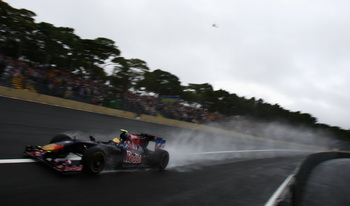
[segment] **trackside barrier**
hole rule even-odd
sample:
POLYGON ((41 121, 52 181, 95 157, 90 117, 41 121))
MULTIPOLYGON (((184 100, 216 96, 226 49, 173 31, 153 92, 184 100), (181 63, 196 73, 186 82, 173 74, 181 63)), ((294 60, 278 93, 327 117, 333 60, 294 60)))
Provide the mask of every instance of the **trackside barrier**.
POLYGON ((299 166, 291 176, 287 178, 287 180, 282 184, 277 193, 272 197, 271 197, 269 201, 265 206, 297 206, 301 203, 305 186, 312 171, 317 165, 325 161, 340 158, 350 158, 350 152, 339 152, 331 151, 329 152, 322 152, 309 155, 299 166))
MULTIPOLYGON (((120 117, 124 118, 135 119, 136 115, 135 113, 116 109, 109 108, 97 105, 90 104, 51 96, 35 93, 29 91, 10 88, 8 87, 0 86, 0 96, 2 96, 24 100, 34 102, 58 106, 90 112, 93 112, 107 115, 120 117)), ((199 124, 164 118, 165 117, 159 117, 148 115, 141 114, 140 120, 153 123, 185 128, 226 135, 255 140, 260 141, 272 141, 279 144, 298 147, 312 150, 316 150, 320 151, 325 149, 316 146, 293 143, 280 140, 268 140, 264 138, 240 133, 231 130, 227 130, 199 124)))

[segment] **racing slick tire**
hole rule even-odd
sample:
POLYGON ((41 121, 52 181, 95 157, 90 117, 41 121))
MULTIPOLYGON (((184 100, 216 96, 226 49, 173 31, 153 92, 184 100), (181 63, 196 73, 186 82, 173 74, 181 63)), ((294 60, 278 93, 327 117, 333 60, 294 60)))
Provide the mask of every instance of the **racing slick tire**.
POLYGON ((169 153, 167 151, 159 149, 160 150, 156 150, 153 154, 152 161, 153 162, 152 167, 159 170, 164 170, 167 166, 169 162, 169 153))
POLYGON ((54 143, 64 141, 71 140, 73 139, 69 136, 64 134, 60 134, 55 136, 51 139, 50 143, 54 143))
MULTIPOLYGON (((60 134, 55 136, 51 139, 50 144, 54 143, 59 142, 70 140, 72 140, 72 138, 67 135, 64 134, 60 134)), ((71 152, 67 151, 60 151, 54 154, 54 156, 58 158, 64 158, 71 152)))
POLYGON ((88 174, 93 174, 95 175, 101 172, 104 168, 106 164, 106 154, 104 150, 98 147, 91 147, 87 149, 84 154, 81 161, 83 166, 83 171, 87 173, 88 174))

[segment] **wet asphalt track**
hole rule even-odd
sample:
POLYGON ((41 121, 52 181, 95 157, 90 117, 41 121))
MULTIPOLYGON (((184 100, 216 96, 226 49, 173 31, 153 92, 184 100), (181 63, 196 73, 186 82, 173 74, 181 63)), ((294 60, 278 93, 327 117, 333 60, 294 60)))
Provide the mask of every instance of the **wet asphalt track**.
MULTIPOLYGON (((202 165, 204 160, 185 163, 180 166, 173 165, 163 172, 144 170, 121 171, 107 172, 97 176, 90 176, 82 174, 66 175, 59 175, 40 163, 0 164, 0 175, 1 179, 0 198, 2 205, 36 205, 36 201, 43 205, 167 205, 260 205, 264 205, 279 186, 293 171, 297 165, 306 155, 294 155, 253 158, 238 158, 222 160, 218 157, 209 164, 202 165)), ((197 137, 192 141, 197 141, 202 138, 208 143, 201 146, 201 151, 240 149, 263 149, 271 147, 278 148, 283 146, 260 143, 250 143, 251 140, 242 140, 232 137, 218 137, 218 135, 185 130, 173 127, 85 112, 0 97, 0 159, 8 159, 23 158, 22 153, 25 145, 29 144, 38 145, 46 144, 53 135, 64 132, 76 134, 78 138, 83 138, 82 134, 93 134, 99 139, 104 140, 113 136, 121 127, 135 133, 142 132, 149 133, 168 138, 166 149, 176 143, 178 148, 187 141, 178 141, 178 138, 186 138, 185 135, 193 135, 197 137), (209 144, 213 137, 222 139, 223 144, 213 146, 209 144)))

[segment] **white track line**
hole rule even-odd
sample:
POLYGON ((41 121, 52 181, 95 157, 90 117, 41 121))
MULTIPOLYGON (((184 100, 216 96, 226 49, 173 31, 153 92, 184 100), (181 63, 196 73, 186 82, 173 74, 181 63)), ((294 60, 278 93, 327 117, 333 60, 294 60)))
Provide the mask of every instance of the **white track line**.
POLYGON ((31 163, 36 162, 35 160, 31 159, 0 159, 0 164, 6 164, 21 163, 31 163))
POLYGON ((290 175, 280 186, 271 197, 267 203, 266 202, 265 206, 274 206, 279 202, 277 202, 279 198, 280 198, 282 193, 283 193, 285 189, 290 183, 293 179, 294 175, 290 175))
POLYGON ((216 154, 233 153, 242 153, 259 152, 310 152, 306 150, 284 149, 264 149, 262 150, 244 150, 226 151, 219 151, 201 152, 189 153, 187 154, 194 155, 211 154, 216 154))
MULTIPOLYGON (((38 162, 34 159, 0 159, 0 164, 8 164, 23 163, 31 163, 38 162)), ((80 157, 69 157, 69 155, 67 159, 72 160, 79 160, 82 158, 80 157)), ((62 160, 66 160, 64 159, 59 159, 62 160)))

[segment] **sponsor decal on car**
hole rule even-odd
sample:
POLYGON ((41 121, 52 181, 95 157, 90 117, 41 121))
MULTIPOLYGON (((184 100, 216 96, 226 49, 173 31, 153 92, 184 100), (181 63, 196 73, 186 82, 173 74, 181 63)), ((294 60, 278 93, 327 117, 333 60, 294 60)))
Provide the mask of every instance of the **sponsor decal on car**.
POLYGON ((124 162, 129 163, 141 163, 142 159, 141 155, 130 152, 132 151, 127 151, 127 152, 124 162))
POLYGON ((82 171, 83 167, 82 165, 68 165, 60 164, 62 165, 58 165, 54 167, 53 168, 58 171, 62 171, 66 172, 73 171, 82 171))
POLYGON ((51 151, 54 150, 59 150, 63 148, 63 146, 61 145, 53 144, 49 144, 42 147, 43 150, 51 151))
POLYGON ((34 151, 30 151, 26 152, 29 156, 34 157, 40 157, 47 153, 46 151, 38 150, 34 151))

